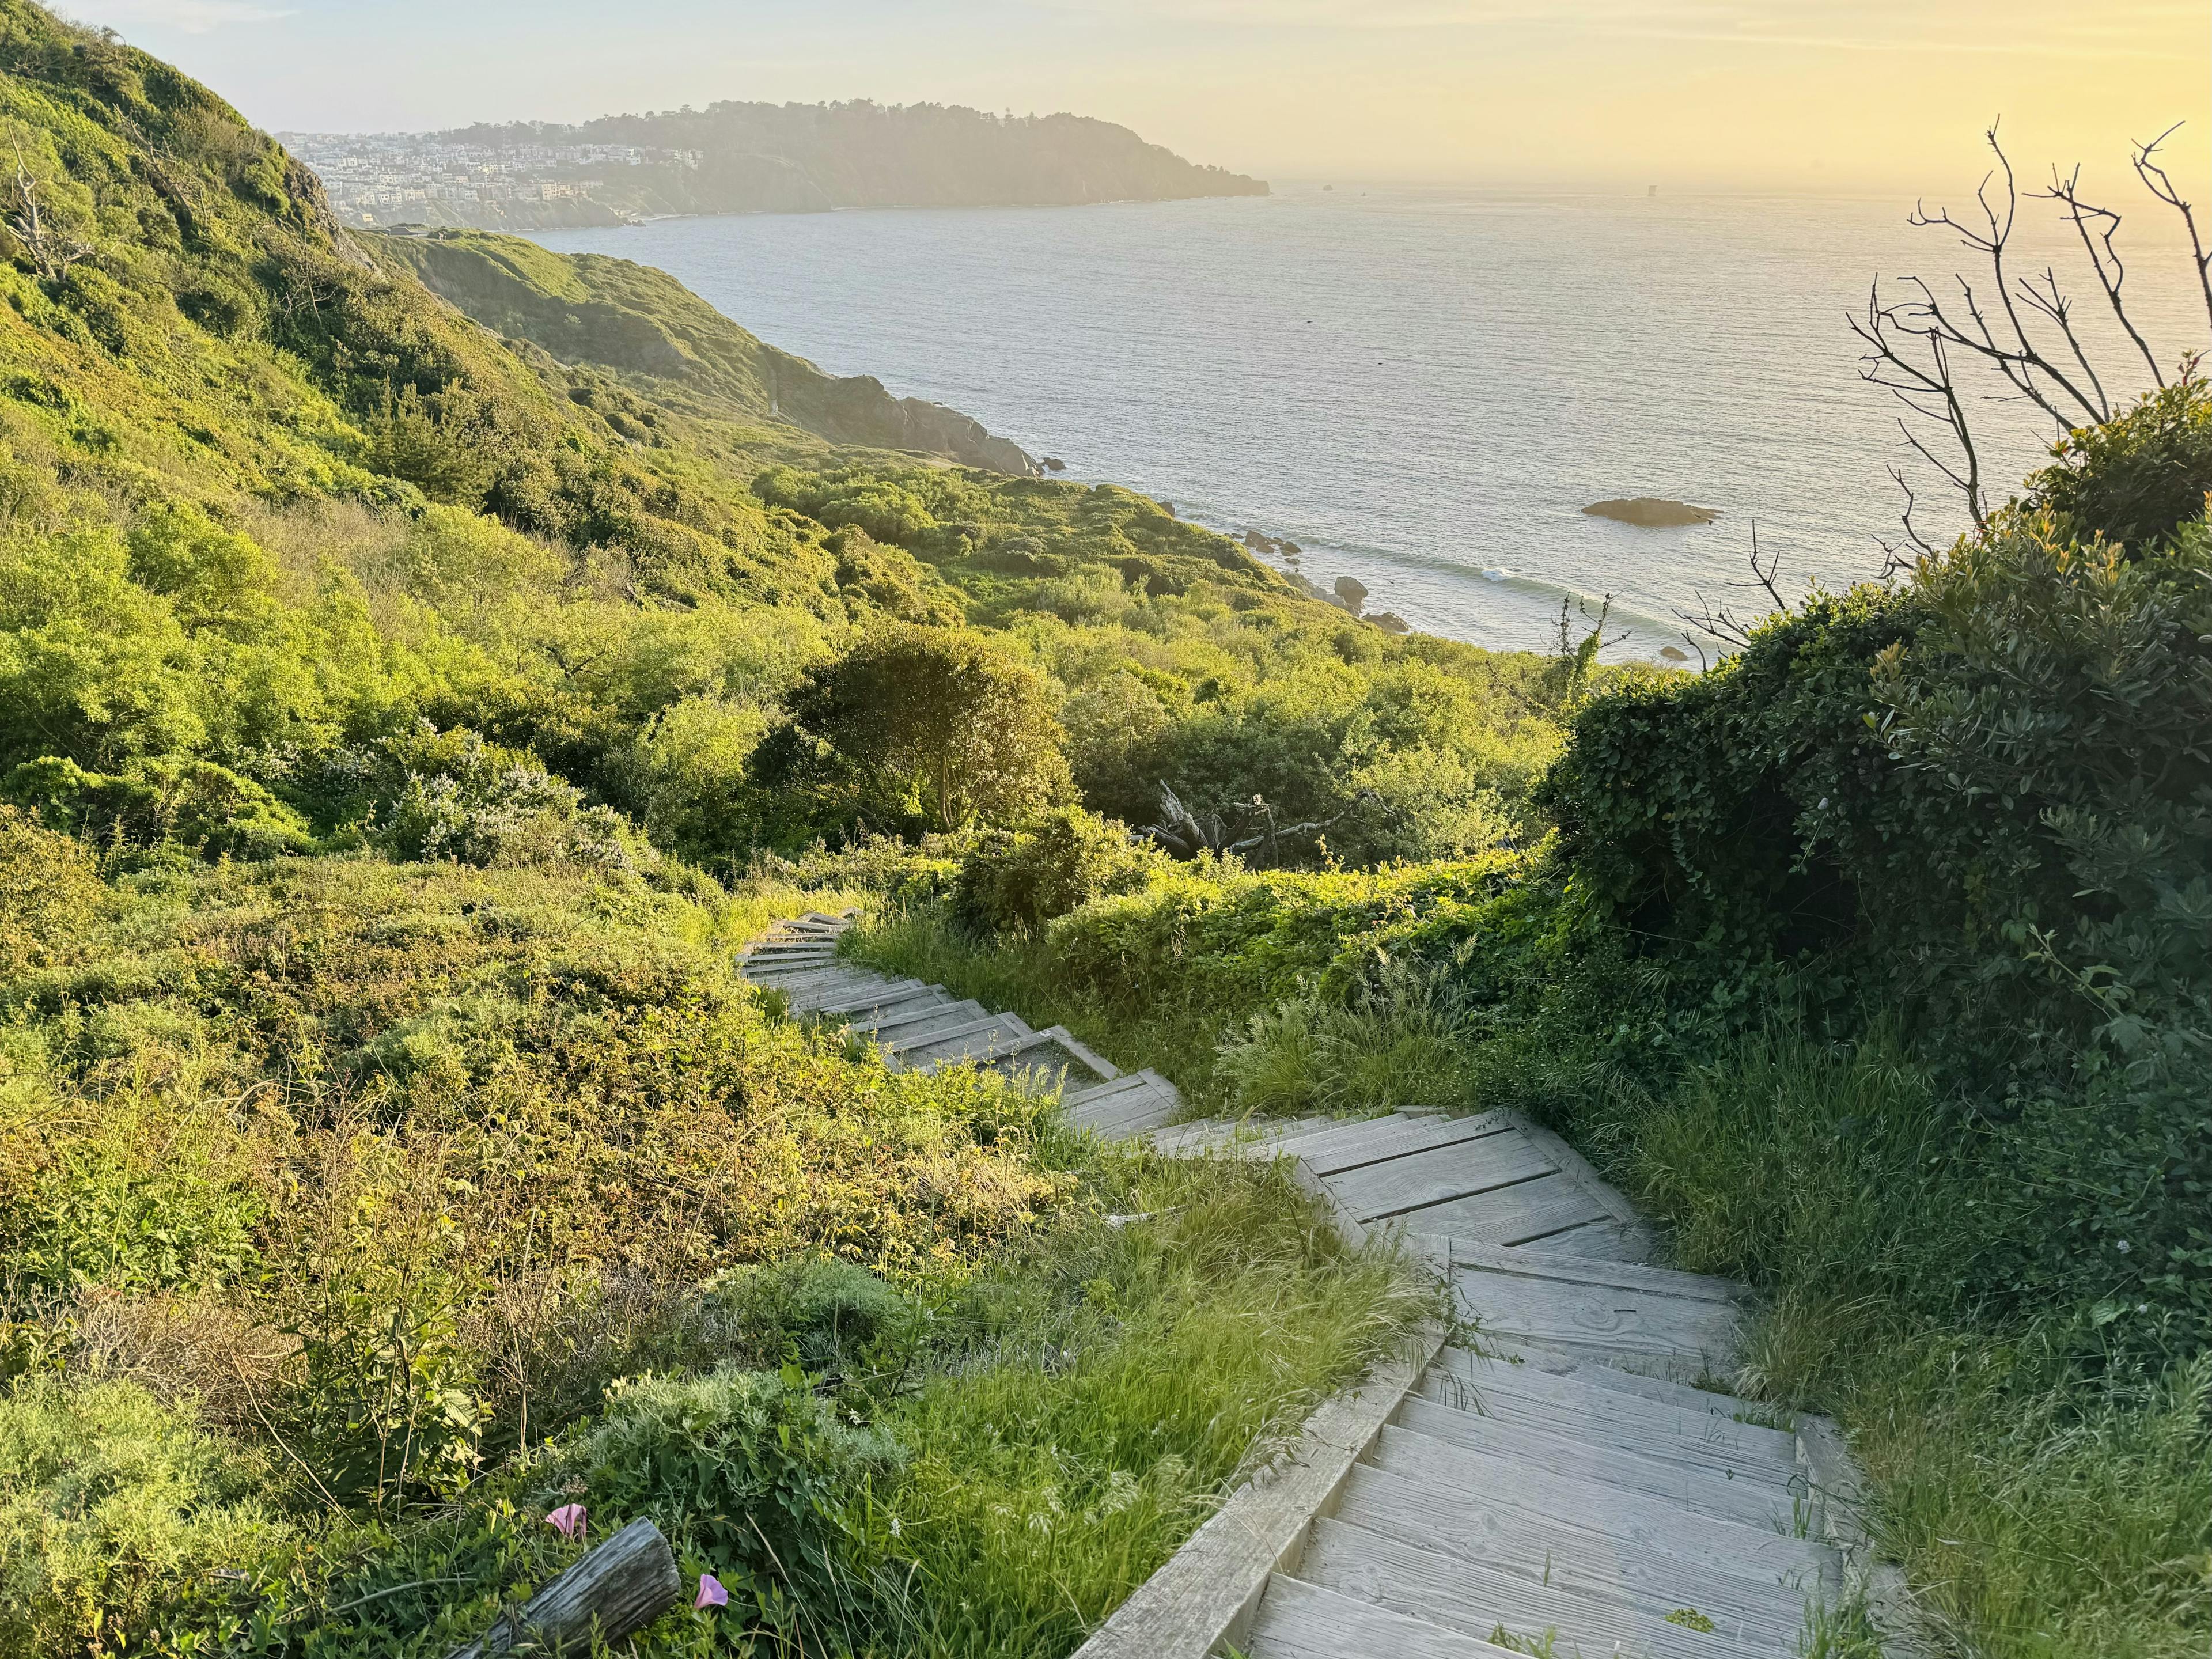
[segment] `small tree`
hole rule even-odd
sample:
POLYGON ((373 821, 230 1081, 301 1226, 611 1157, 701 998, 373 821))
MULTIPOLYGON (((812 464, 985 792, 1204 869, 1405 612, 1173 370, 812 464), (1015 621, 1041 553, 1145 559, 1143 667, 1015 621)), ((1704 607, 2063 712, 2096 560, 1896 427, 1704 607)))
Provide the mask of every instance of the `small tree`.
POLYGON ((871 633, 846 654, 809 675, 789 701, 789 725, 764 744, 762 780, 772 785, 816 778, 858 807, 947 829, 1012 822, 1064 798, 1070 787, 1060 732, 1041 676, 973 636, 935 628, 891 624, 871 633))

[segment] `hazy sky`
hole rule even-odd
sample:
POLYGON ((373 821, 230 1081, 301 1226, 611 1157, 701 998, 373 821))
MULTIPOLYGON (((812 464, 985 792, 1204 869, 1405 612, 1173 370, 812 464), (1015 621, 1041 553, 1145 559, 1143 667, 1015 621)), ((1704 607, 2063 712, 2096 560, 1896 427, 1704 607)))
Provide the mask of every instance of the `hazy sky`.
POLYGON ((423 129, 484 119, 566 118, 725 99, 936 100, 1026 112, 1067 109, 1121 121, 1192 157, 1281 179, 1321 177, 1949 189, 1974 173, 1980 129, 2000 112, 2022 158, 2124 166, 2126 142, 2187 117, 2189 176, 2202 180, 2212 118, 2212 6, 2204 0, 78 0, 70 9, 185 66, 270 130, 423 129))

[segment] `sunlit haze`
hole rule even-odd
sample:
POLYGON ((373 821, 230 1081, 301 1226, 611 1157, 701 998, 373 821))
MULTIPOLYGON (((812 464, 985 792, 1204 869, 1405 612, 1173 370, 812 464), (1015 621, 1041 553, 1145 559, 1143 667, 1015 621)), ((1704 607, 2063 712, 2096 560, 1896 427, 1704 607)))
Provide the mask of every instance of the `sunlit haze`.
POLYGON ((76 9, 204 78, 270 130, 422 130, 485 120, 563 119, 722 100, 940 101, 1025 113, 1066 110, 1120 121, 1192 158, 1278 179, 1328 177, 1544 184, 1947 189, 1972 176, 1981 125, 2001 112, 2025 157, 2082 159, 2097 169, 2124 169, 2126 144, 2185 117, 2195 125, 2176 155, 2192 176, 2203 176, 2212 12, 2202 0, 2128 0, 2087 7, 2068 0, 946 0, 929 4, 872 0, 652 0, 617 9, 579 0, 95 0, 76 9))

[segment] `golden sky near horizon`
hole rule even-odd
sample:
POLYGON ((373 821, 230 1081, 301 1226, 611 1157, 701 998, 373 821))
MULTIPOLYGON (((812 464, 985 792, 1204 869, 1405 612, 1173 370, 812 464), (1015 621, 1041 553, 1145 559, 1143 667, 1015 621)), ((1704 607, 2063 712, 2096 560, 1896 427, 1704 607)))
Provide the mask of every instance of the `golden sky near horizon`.
POLYGON ((1019 112, 1068 109, 1121 121, 1189 156, 1277 178, 1356 177, 1550 183, 1949 190, 1979 173, 1978 135, 1996 114, 2032 171, 2060 158, 2124 173, 2127 143, 2186 118, 2176 154, 2200 197, 2212 148, 2212 0, 635 0, 619 9, 581 0, 92 0, 71 9, 183 64, 270 129, 416 129, 484 119, 564 118, 730 98, 960 102, 1019 112))

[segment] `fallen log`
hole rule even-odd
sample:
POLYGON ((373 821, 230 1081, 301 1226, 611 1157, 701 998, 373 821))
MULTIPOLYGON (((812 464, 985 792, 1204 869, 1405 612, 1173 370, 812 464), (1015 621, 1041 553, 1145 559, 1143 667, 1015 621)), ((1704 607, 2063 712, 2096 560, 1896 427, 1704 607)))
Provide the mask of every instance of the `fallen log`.
POLYGON ((595 1639, 608 1645, 639 1632, 681 1598, 683 1582, 669 1544, 652 1522, 641 1520, 628 1526, 554 1579, 521 1607, 503 1614, 483 1638, 456 1650, 448 1659, 491 1659, 524 1647, 550 1656, 590 1654, 595 1639))

